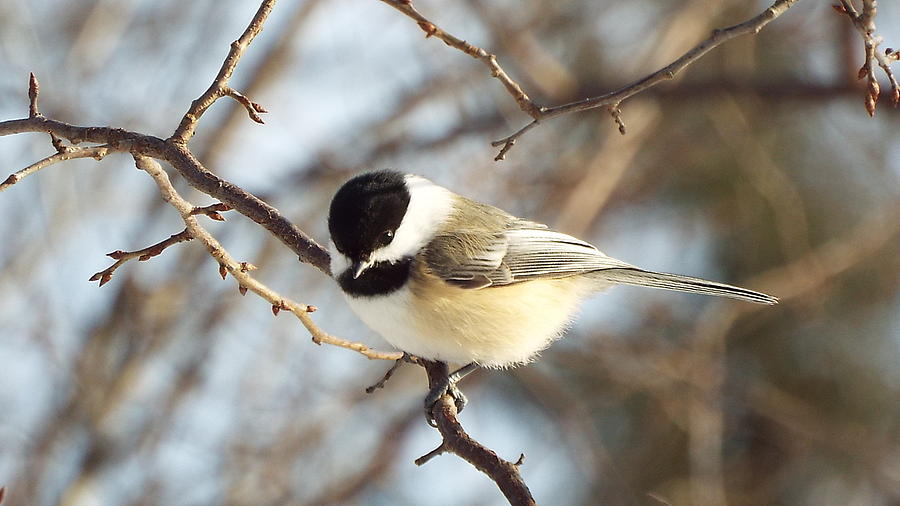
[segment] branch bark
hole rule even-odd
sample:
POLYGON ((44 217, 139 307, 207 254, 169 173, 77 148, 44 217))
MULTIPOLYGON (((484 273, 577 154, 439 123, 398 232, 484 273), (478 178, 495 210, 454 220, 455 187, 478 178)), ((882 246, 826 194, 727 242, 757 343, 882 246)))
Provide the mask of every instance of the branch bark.
POLYGON ((501 148, 495 160, 502 161, 518 139, 542 121, 570 113, 604 107, 608 108, 622 133, 624 129, 618 109, 622 101, 664 81, 674 79, 676 75, 714 48, 739 36, 758 32, 770 22, 780 16, 799 0, 777 0, 762 13, 742 23, 722 29, 714 30, 710 37, 702 41, 673 62, 641 79, 612 92, 552 107, 538 106, 504 70, 496 60, 496 56, 444 31, 414 8, 410 0, 380 0, 414 20, 428 37, 436 37, 446 44, 482 61, 490 69, 491 75, 501 81, 509 94, 515 99, 521 110, 532 117, 532 121, 505 138, 492 142, 492 146, 501 148))
POLYGON ((327 250, 288 220, 275 208, 238 186, 215 175, 200 163, 185 145, 153 136, 111 127, 86 127, 73 125, 39 116, 0 122, 0 136, 29 132, 45 132, 67 139, 75 145, 85 142, 103 143, 107 152, 120 152, 141 155, 166 161, 174 168, 195 188, 219 200, 267 229, 298 255, 301 261, 310 264, 330 276, 329 256, 327 250))
MULTIPOLYGON (((502 459, 496 453, 470 437, 464 430, 457 417, 457 409, 454 401, 448 393, 438 400, 432 410, 432 415, 444 440, 437 449, 417 460, 417 464, 422 465, 433 457, 445 452, 454 453, 478 469, 495 482, 511 505, 535 505, 535 500, 519 472, 519 467, 524 459, 523 455, 516 463, 502 459)), ((433 388, 448 376, 449 371, 446 363, 420 360, 428 376, 429 388, 433 388)))
POLYGON ((218 74, 208 89, 197 99, 193 101, 170 140, 177 144, 186 144, 194 134, 198 121, 203 114, 215 101, 224 96, 230 96, 240 103, 246 108, 251 119, 259 123, 264 121, 256 114, 267 112, 262 106, 251 101, 230 87, 228 83, 244 51, 254 39, 262 30, 264 23, 274 6, 277 0, 264 0, 249 24, 241 36, 231 44, 231 48, 222 65, 218 74))

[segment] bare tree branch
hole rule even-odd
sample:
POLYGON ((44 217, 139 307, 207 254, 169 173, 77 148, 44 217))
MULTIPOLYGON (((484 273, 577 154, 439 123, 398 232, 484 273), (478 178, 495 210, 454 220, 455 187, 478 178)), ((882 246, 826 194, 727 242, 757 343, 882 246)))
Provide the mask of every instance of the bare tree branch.
POLYGON ((192 240, 193 238, 187 229, 172 235, 168 238, 145 248, 133 251, 128 251, 116 250, 106 255, 116 260, 110 267, 96 273, 89 278, 89 281, 99 281, 99 287, 110 281, 116 269, 129 260, 137 258, 141 261, 145 261, 160 254, 168 247, 178 243, 192 240))
POLYGON ((135 155, 136 166, 151 175, 156 183, 163 199, 180 212, 188 233, 203 244, 211 256, 230 274, 238 281, 239 285, 255 293, 272 304, 276 316, 281 309, 290 311, 310 333, 315 343, 320 344, 324 343, 353 350, 371 359, 396 360, 403 355, 399 352, 381 352, 359 343, 355 343, 332 336, 321 329, 313 322, 309 314, 317 309, 312 306, 298 303, 282 296, 250 276, 247 262, 237 262, 209 232, 204 229, 197 221, 195 207, 180 196, 170 182, 168 176, 156 160, 143 155, 135 155))
POLYGON ((55 154, 45 158, 9 175, 0 185, 0 193, 24 178, 42 169, 63 161, 81 158, 93 158, 99 161, 103 159, 110 151, 108 144, 101 146, 80 148, 68 148, 55 154))
POLYGON ((862 13, 858 13, 851 0, 841 0, 841 4, 834 7, 838 12, 845 13, 851 21, 853 25, 863 38, 865 50, 865 60, 857 75, 859 79, 867 78, 867 86, 864 103, 866 110, 870 116, 874 116, 878 99, 882 93, 876 75, 876 65, 880 67, 889 80, 891 87, 891 103, 896 108, 900 102, 900 87, 891 67, 891 63, 900 59, 900 52, 888 48, 884 53, 878 52, 878 46, 883 42, 883 38, 876 34, 875 18, 877 10, 877 2, 873 0, 862 0, 863 8, 862 13))
POLYGON ((757 33, 770 22, 781 15, 799 0, 777 0, 761 14, 742 23, 722 29, 714 30, 710 37, 702 41, 673 62, 647 76, 620 89, 604 94, 557 106, 547 107, 537 105, 503 69, 497 62, 496 56, 444 31, 416 10, 410 0, 380 0, 416 21, 427 37, 435 36, 446 44, 482 61, 489 67, 492 76, 500 80, 522 110, 533 118, 531 122, 505 138, 492 142, 492 146, 502 147, 494 160, 501 161, 518 139, 542 121, 569 113, 604 107, 609 109, 621 133, 624 133, 624 124, 618 111, 619 104, 626 99, 664 81, 674 79, 676 75, 717 46, 742 35, 757 33))
POLYGON ((170 139, 177 144, 186 144, 194 134, 199 119, 203 114, 215 101, 224 96, 230 96, 246 107, 252 120, 263 123, 256 113, 266 112, 264 108, 250 101, 234 90, 230 88, 229 81, 243 53, 249 45, 261 31, 265 21, 277 0, 264 0, 248 26, 240 37, 231 44, 231 48, 222 65, 218 74, 210 86, 198 99, 194 100, 170 139))
POLYGON ((34 117, 0 122, 0 136, 28 132, 43 132, 52 133, 69 140, 75 145, 83 142, 104 143, 109 152, 128 152, 167 161, 194 187, 224 203, 266 228, 297 254, 301 261, 311 264, 324 273, 330 275, 329 256, 327 251, 313 239, 288 220, 275 208, 234 184, 220 178, 204 167, 194 156, 186 146, 153 136, 116 128, 104 127, 85 127, 72 125, 43 117, 34 117))
MULTIPOLYGON (((535 505, 535 501, 519 472, 519 465, 525 460, 523 455, 514 463, 501 458, 493 451, 473 439, 467 434, 458 420, 455 402, 449 394, 444 394, 432 409, 432 415, 442 436, 443 440, 440 446, 417 460, 417 465, 422 465, 432 458, 445 452, 454 453, 471 464, 489 477, 495 482, 511 505, 535 505)), ((430 389, 444 381, 449 373, 446 363, 420 360, 428 375, 430 389)))

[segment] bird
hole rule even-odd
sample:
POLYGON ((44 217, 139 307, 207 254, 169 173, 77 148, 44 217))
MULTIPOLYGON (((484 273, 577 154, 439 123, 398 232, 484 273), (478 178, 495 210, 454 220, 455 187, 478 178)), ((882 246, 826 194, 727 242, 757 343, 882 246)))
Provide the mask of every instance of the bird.
POLYGON ((529 363, 562 334, 573 321, 583 300, 614 285, 632 285, 723 297, 766 305, 777 304, 778 298, 760 292, 700 278, 646 270, 606 255, 588 242, 458 194, 423 177, 394 170, 381 170, 359 174, 345 182, 333 196, 328 214, 330 268, 351 309, 369 327, 397 349, 423 359, 463 365, 430 391, 425 400, 426 413, 438 398, 450 391, 461 410, 466 400, 455 384, 477 368, 503 369, 529 363))

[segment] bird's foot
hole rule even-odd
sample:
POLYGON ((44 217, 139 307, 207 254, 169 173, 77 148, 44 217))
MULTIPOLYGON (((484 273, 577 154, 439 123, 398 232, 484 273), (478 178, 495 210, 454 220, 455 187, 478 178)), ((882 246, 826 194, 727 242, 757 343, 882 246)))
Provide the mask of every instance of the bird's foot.
POLYGON ((464 409, 468 401, 466 397, 458 387, 456 383, 479 367, 474 363, 470 363, 445 377, 436 385, 431 389, 425 398, 424 405, 426 419, 431 426, 436 427, 436 423, 432 414, 433 407, 443 395, 448 394, 454 399, 454 403, 458 413, 464 409))

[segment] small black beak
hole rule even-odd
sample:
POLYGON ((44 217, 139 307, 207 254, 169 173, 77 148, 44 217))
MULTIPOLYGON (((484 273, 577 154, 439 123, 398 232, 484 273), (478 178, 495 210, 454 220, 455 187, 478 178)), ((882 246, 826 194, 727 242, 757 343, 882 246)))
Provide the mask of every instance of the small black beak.
POLYGON ((361 274, 371 266, 373 262, 370 260, 364 260, 362 261, 356 261, 351 265, 351 269, 353 273, 353 279, 357 279, 361 274))

